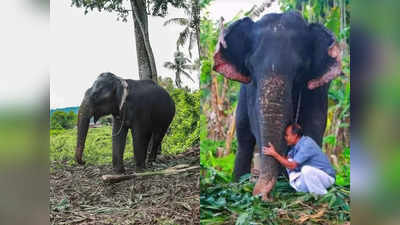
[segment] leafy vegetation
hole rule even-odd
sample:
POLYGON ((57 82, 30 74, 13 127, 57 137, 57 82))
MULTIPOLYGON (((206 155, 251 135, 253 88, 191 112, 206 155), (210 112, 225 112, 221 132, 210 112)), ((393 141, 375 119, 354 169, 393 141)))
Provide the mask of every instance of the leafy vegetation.
POLYGON ((72 111, 76 114, 78 114, 79 107, 77 106, 73 107, 69 107, 61 108, 51 109, 50 112, 50 116, 56 111, 63 111, 67 113, 70 113, 68 112, 72 111))
POLYGON ((50 129, 70 129, 74 127, 76 123, 77 119, 77 115, 73 112, 75 111, 70 111, 67 113, 64 111, 57 111, 53 112, 50 118, 50 129))
POLYGON ((271 193, 272 201, 268 202, 264 202, 258 197, 252 195, 254 184, 249 181, 249 176, 242 177, 241 181, 237 183, 230 183, 228 178, 213 168, 202 171, 207 175, 201 178, 200 217, 200 223, 205 224, 302 224, 307 221, 311 224, 339 224, 350 219, 349 189, 338 186, 333 186, 325 196, 317 196, 307 193, 299 193, 290 187, 286 178, 280 177, 271 193))

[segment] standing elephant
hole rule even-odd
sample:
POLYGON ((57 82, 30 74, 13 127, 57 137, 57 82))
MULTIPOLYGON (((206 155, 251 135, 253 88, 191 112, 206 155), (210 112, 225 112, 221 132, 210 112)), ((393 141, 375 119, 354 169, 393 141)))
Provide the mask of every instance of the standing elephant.
POLYGON ((134 155, 137 169, 144 169, 147 153, 147 149, 150 143, 151 148, 149 156, 149 162, 155 161, 157 153, 161 151, 161 142, 175 114, 175 103, 166 91, 151 80, 137 80, 123 79, 111 73, 101 73, 92 86, 86 92, 78 112, 78 124, 77 145, 75 155, 75 160, 80 164, 84 164, 82 157, 83 152, 90 119, 93 115, 95 123, 102 116, 112 114, 113 118, 112 131, 112 158, 113 168, 116 173, 124 173, 123 157, 128 129, 130 128, 132 133, 134 148, 134 155))
MULTIPOLYGON (((304 134, 311 137, 321 146, 323 134, 326 127, 329 82, 341 73, 341 52, 333 34, 321 24, 314 23, 308 24, 298 12, 288 12, 280 14, 273 13, 266 15, 256 22, 246 17, 231 24, 225 32, 221 25, 221 32, 214 57, 214 70, 233 80, 242 82, 240 90, 236 116, 238 147, 235 164, 234 175, 236 179, 249 172, 255 144, 259 147, 266 146, 268 142, 272 143, 280 154, 286 154, 287 147, 284 137, 285 127, 298 116, 298 122, 303 128, 304 134)), ((253 195, 260 195, 265 199, 275 183, 280 171, 280 164, 272 157, 261 154, 260 176, 253 191, 253 195)))

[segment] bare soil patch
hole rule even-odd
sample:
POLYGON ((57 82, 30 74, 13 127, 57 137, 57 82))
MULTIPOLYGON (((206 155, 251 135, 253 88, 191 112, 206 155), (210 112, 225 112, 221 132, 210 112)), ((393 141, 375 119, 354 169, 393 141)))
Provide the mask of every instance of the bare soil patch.
MULTIPOLYGON (((71 166, 64 162, 52 162, 50 166, 50 186, 49 207, 51 224, 177 224, 199 224, 200 195, 199 182, 199 169, 180 173, 176 175, 157 175, 138 178, 113 184, 105 184, 101 179, 101 175, 112 174, 112 165, 96 166, 92 165, 80 166, 71 166)), ((182 164, 199 165, 199 148, 195 147, 179 155, 160 155, 155 164, 145 171, 156 171, 182 164)), ((126 175, 134 172, 134 162, 126 162, 126 175)))

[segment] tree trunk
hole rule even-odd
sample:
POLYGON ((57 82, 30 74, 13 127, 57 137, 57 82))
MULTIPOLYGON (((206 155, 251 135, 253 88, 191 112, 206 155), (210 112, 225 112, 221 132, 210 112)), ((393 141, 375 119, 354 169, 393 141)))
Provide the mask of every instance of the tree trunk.
POLYGON ((200 61, 203 56, 203 54, 200 43, 200 29, 198 25, 196 28, 196 38, 198 50, 199 58, 200 61))
POLYGON ((141 0, 130 0, 132 9, 132 13, 134 22, 135 33, 136 47, 139 76, 141 80, 148 79, 155 80, 153 81, 157 82, 157 74, 154 57, 151 46, 149 41, 148 28, 148 18, 146 8, 145 1, 141 0))
POLYGON ((223 111, 223 106, 221 102, 218 90, 219 90, 218 83, 216 76, 212 71, 211 74, 212 78, 211 89, 211 113, 208 119, 209 119, 209 137, 214 140, 221 140, 225 139, 224 124, 224 119, 226 116, 223 111))
POLYGON ((223 156, 226 156, 230 154, 231 153, 231 149, 232 143, 234 136, 236 128, 236 109, 235 107, 234 112, 231 118, 231 122, 228 131, 226 141, 225 150, 223 156))
POLYGON ((199 0, 192 0, 192 12, 195 23, 195 30, 196 40, 198 51, 199 59, 200 61, 202 56, 202 52, 200 44, 200 9, 199 0))

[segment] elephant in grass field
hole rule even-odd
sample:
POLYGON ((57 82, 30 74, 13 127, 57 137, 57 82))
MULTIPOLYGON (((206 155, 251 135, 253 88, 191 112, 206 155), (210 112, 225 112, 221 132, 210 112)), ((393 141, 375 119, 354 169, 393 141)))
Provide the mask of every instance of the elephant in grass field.
POLYGON ((123 79, 111 73, 101 73, 92 86, 86 92, 78 112, 78 123, 77 144, 75 154, 75 160, 80 164, 84 164, 82 157, 89 125, 90 119, 93 115, 95 123, 102 116, 111 114, 113 116, 112 131, 112 162, 114 171, 118 173, 124 173, 123 157, 128 130, 131 129, 134 148, 134 156, 136 163, 136 169, 144 169, 147 153, 148 146, 151 146, 149 157, 150 162, 155 161, 157 153, 161 152, 161 142, 175 114, 175 104, 169 93, 151 80, 137 80, 123 79))
MULTIPOLYGON (((266 146, 268 142, 272 143, 281 155, 285 155, 288 148, 284 139, 285 128, 290 123, 295 121, 296 114, 298 118, 298 122, 304 130, 304 135, 309 136, 321 146, 327 120, 328 90, 331 80, 341 74, 341 50, 333 34, 323 25, 316 23, 308 24, 298 12, 292 12, 267 14, 255 22, 246 17, 235 22, 228 27, 226 32, 221 25, 221 31, 214 58, 214 70, 222 74, 227 78, 241 82, 236 116, 238 147, 235 164, 234 175, 236 179, 249 172, 253 155, 253 149, 257 144, 259 153, 261 146, 266 146)), ((272 157, 260 154, 260 175, 253 191, 253 195, 260 195, 265 199, 275 183, 281 167, 277 161, 272 157)))

